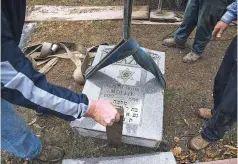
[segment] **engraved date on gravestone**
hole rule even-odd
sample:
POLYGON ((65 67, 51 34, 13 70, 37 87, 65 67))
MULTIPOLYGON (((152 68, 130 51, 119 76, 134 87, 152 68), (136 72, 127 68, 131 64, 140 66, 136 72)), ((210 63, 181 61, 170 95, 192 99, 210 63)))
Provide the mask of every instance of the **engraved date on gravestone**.
POLYGON ((117 108, 123 108, 124 110, 124 123, 129 124, 140 124, 142 111, 143 97, 143 93, 142 89, 138 87, 125 85, 113 84, 104 84, 102 88, 100 94, 99 99, 104 100, 108 100, 112 102, 115 106, 117 108))

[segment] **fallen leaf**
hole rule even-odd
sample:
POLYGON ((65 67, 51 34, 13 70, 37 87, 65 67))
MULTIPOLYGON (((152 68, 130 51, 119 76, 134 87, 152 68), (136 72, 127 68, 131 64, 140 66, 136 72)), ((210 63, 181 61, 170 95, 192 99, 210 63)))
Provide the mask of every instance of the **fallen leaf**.
POLYGON ((213 158, 217 156, 217 154, 215 153, 207 153, 207 157, 209 158, 213 158))
POLYGON ((189 154, 189 159, 191 162, 195 162, 197 158, 197 154, 193 152, 189 154))
POLYGON ((189 124, 187 120, 185 118, 184 121, 189 127, 189 124))
POLYGON ((178 156, 179 160, 184 160, 189 156, 179 156, 179 158, 178 156))
POLYGON ((231 150, 231 153, 233 157, 237 157, 238 153, 236 149, 236 152, 235 150, 231 150))
POLYGON ((228 156, 232 153, 230 151, 225 151, 224 150, 223 155, 226 155, 228 156))
POLYGON ((180 148, 182 147, 177 147, 176 145, 176 147, 170 150, 176 158, 177 157, 181 154, 182 149, 180 148))
POLYGON ((228 145, 224 145, 225 148, 227 148, 226 151, 223 152, 223 155, 226 156, 233 156, 231 157, 236 158, 238 153, 238 149, 235 147, 228 145))
POLYGON ((207 152, 203 149, 200 151, 205 154, 207 152))
POLYGON ((185 124, 189 127, 189 124, 187 120, 180 115, 180 117, 184 120, 185 124))
POLYGON ((33 126, 35 126, 37 128, 42 129, 47 127, 45 126, 41 127, 39 124, 33 124, 33 126))
POLYGON ((177 162, 179 163, 177 164, 189 164, 191 163, 187 160, 182 160, 177 162))
POLYGON ((180 139, 179 138, 175 136, 174 139, 175 142, 178 143, 180 142, 180 139))
POLYGON ((225 148, 228 148, 232 150, 237 150, 238 148, 228 145, 224 145, 225 148))
POLYGON ((28 122, 28 126, 30 126, 34 124, 37 120, 37 116, 36 118, 32 119, 32 120, 29 124, 28 122))
POLYGON ((198 133, 200 134, 202 130, 201 128, 198 133))
POLYGON ((221 157, 216 157, 215 156, 214 161, 220 160, 223 160, 223 158, 221 157))

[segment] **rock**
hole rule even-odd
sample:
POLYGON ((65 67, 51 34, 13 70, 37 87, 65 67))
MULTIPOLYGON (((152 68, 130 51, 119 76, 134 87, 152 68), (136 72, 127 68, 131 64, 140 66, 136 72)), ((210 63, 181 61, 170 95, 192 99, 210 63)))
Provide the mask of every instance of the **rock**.
POLYGON ((32 35, 36 28, 36 23, 26 23, 28 24, 24 24, 21 38, 19 45, 19 48, 22 49, 27 46, 28 42, 30 39, 32 35))

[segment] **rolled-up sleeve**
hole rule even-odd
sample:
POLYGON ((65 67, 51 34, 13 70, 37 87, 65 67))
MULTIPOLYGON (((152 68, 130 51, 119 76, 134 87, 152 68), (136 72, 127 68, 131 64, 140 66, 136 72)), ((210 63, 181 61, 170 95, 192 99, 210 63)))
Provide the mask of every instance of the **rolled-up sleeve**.
POLYGON ((227 7, 227 11, 226 12, 221 19, 221 20, 227 24, 230 24, 232 21, 237 20, 237 0, 236 1, 232 3, 227 7))

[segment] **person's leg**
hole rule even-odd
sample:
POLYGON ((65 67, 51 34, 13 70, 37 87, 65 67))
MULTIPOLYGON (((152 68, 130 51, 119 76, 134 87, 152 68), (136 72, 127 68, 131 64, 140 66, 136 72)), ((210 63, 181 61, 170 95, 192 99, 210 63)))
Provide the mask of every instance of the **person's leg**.
POLYGON ((5 150, 12 154, 16 156, 24 159, 29 160, 35 159, 47 162, 53 162, 58 161, 63 157, 64 153, 64 152, 61 148, 54 146, 46 145, 42 147, 39 138, 32 134, 29 128, 25 123, 23 119, 19 116, 13 107, 10 103, 2 99, 1 100, 1 126, 2 124, 1 131, 1 149, 5 150))
MULTIPOLYGON (((217 73, 214 81, 213 96, 214 101, 214 105, 212 109, 211 113, 214 113, 221 101, 224 91, 229 79, 230 74, 226 72, 231 72, 232 68, 232 65, 228 63, 232 63, 233 59, 231 56, 228 56, 224 58, 220 67, 217 73)), ((205 113, 209 113, 208 110, 203 110, 207 112, 205 113)), ((201 115, 201 111, 199 114, 199 116, 201 115)), ((229 53, 230 52, 226 53, 229 54, 229 53)), ((201 109, 203 109, 202 107, 201 109)), ((207 115, 209 114, 205 114, 207 115)))
POLYGON ((178 29, 175 33, 174 38, 176 42, 176 43, 181 44, 185 44, 189 36, 196 26, 197 24, 199 9, 200 8, 199 3, 200 0, 189 0, 186 7, 184 15, 184 18, 182 23, 178 29))
POLYGON ((222 99, 223 94, 229 79, 230 74, 227 72, 231 72, 232 68, 232 65, 229 63, 232 63, 234 59, 233 58, 230 54, 233 53, 231 48, 230 48, 226 51, 230 51, 228 52, 227 52, 217 73, 214 81, 213 96, 214 102, 214 106, 212 110, 212 114, 217 109, 222 99))
MULTIPOLYGON (((223 138, 224 135, 231 127, 236 121, 237 119, 237 35, 233 40, 231 44, 229 46, 227 50, 222 63, 218 72, 219 75, 219 73, 228 74, 228 76, 221 76, 220 75, 221 79, 219 79, 217 75, 216 80, 220 80, 225 85, 225 88, 221 97, 220 100, 219 104, 214 111, 213 110, 212 116, 205 124, 202 131, 201 135, 195 137, 191 140, 189 144, 191 148, 197 150, 205 148, 210 142, 213 142, 223 138), (223 78, 227 78, 228 79, 223 79, 223 78), (225 72, 228 71, 230 72, 225 72)), ((220 86, 223 87, 223 85, 220 86)))
POLYGON ((210 40, 211 38, 212 32, 216 24, 220 19, 226 10, 226 7, 221 1, 217 0, 208 0, 210 1, 204 0, 200 0, 200 8, 198 16, 198 20, 195 37, 194 42, 192 46, 192 53, 193 53, 200 56, 202 55, 204 51, 206 46, 210 40))
POLYGON ((32 134, 30 130, 23 120, 16 112, 12 105, 6 101, 2 99, 1 100, 1 149, 5 150, 14 155, 21 158, 30 160, 31 159, 35 158, 41 151, 41 144, 39 138, 32 134))
POLYGON ((223 84, 224 85, 219 85, 225 89, 220 91, 224 94, 222 94, 221 99, 219 96, 219 105, 217 105, 213 112, 212 117, 209 121, 207 121, 203 129, 202 133, 202 137, 207 140, 210 141, 216 141, 223 138, 224 135, 237 120, 237 37, 235 37, 229 47, 226 53, 220 69, 219 70, 220 73, 228 74, 228 76, 221 76, 222 78, 220 79, 216 78, 216 80, 220 80, 223 84), (228 78, 226 79, 221 79, 223 78, 228 78))
POLYGON ((189 0, 186 7, 183 21, 179 28, 176 30, 173 38, 170 38, 164 39, 162 44, 169 47, 173 47, 184 48, 185 46, 185 44, 189 36, 196 26, 197 24, 199 8, 199 1, 201 0, 189 0))
POLYGON ((200 0, 198 17, 198 21, 196 31, 195 38, 193 43, 191 52, 186 55, 183 59, 183 62, 187 63, 191 63, 197 61, 202 55, 204 51, 206 46, 210 40, 212 32, 216 24, 220 19, 226 9, 225 5, 220 1, 218 0, 212 0, 206 1, 208 0, 200 0))

